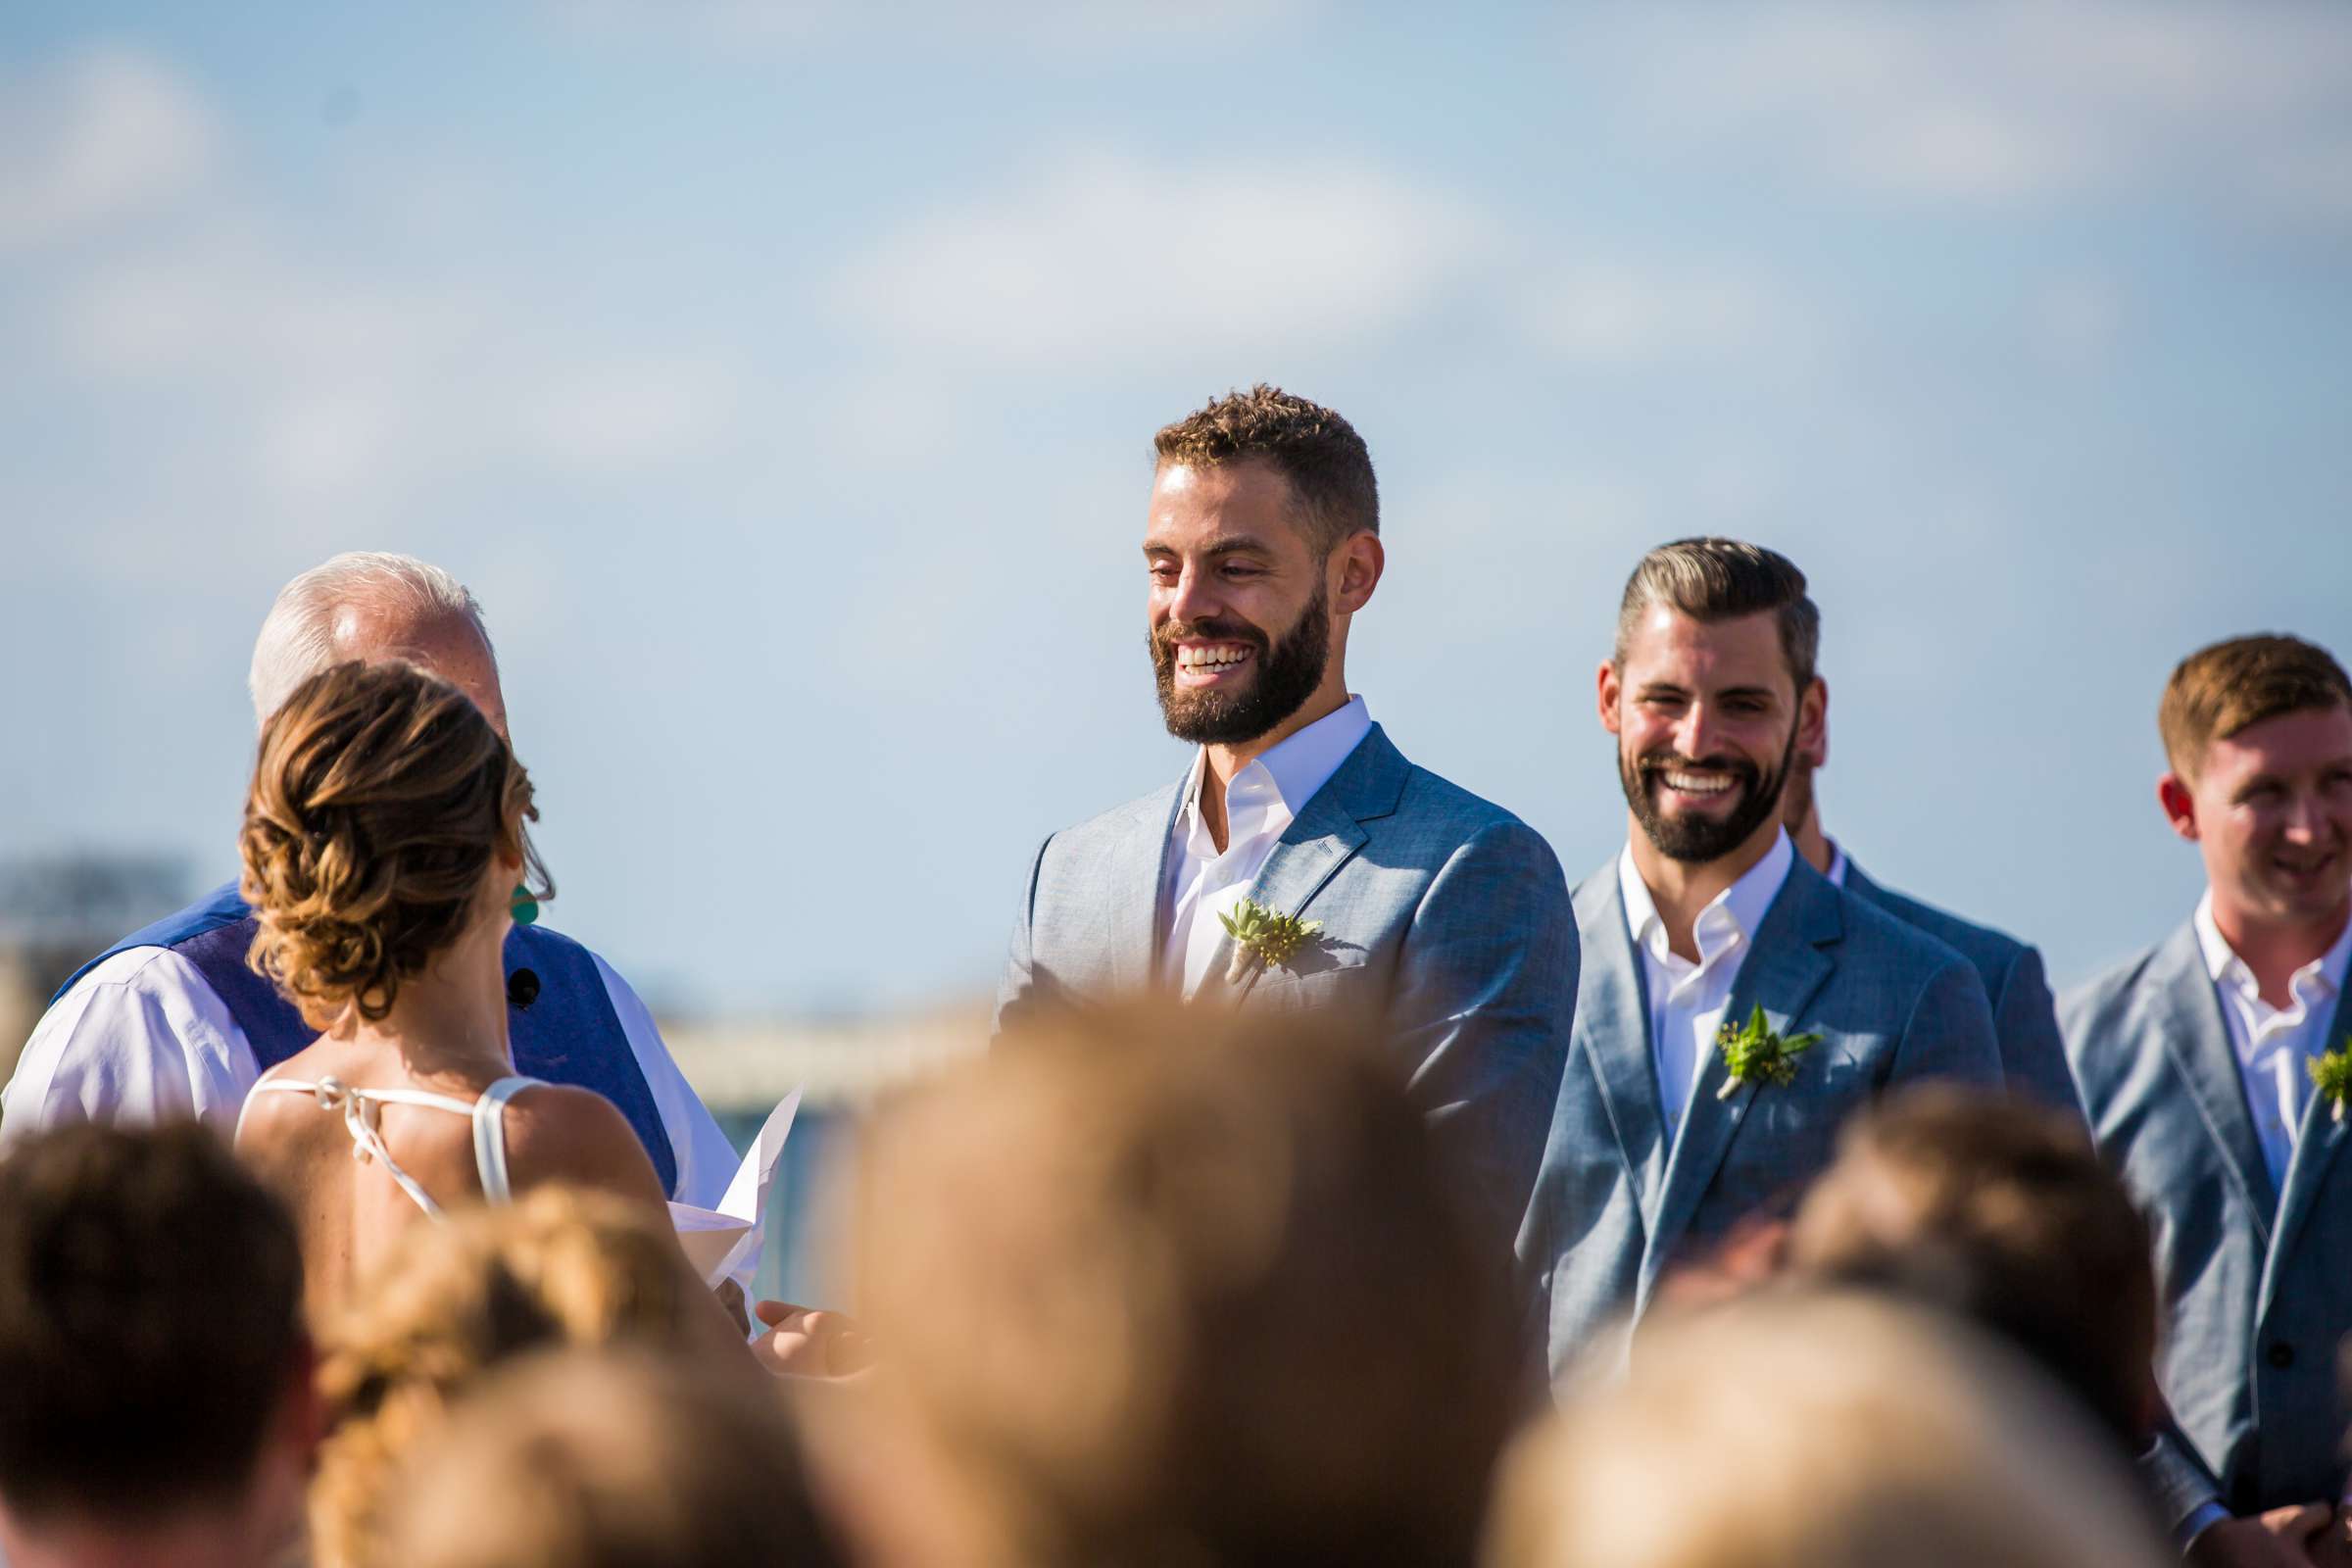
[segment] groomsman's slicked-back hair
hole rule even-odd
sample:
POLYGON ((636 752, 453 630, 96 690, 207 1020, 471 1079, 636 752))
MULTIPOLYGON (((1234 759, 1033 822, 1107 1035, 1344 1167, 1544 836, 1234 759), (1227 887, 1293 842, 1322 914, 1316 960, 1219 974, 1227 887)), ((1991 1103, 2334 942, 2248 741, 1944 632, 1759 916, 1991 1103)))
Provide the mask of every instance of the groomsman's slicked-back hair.
POLYGON ((1705 624, 1769 612, 1777 614, 1783 648, 1799 695, 1810 685, 1817 668, 1821 613, 1808 596, 1806 575, 1790 560, 1765 547, 1722 536, 1682 539, 1656 548, 1643 558, 1628 580, 1621 605, 1613 658, 1622 665, 1629 637, 1644 610, 1661 604, 1705 624))
POLYGON ((1338 413, 1261 382, 1246 392, 1230 393, 1155 433, 1157 463, 1218 467, 1253 460, 1267 462, 1290 482, 1316 549, 1324 556, 1355 532, 1379 532, 1377 484, 1366 443, 1338 413))
POLYGON ((2182 778, 2194 779, 2213 741, 2229 738, 2261 721, 2291 712, 2352 705, 2352 679, 2324 648, 2289 635, 2253 635, 2216 643, 2189 656, 2174 670, 2159 707, 2159 727, 2170 767, 2182 778))

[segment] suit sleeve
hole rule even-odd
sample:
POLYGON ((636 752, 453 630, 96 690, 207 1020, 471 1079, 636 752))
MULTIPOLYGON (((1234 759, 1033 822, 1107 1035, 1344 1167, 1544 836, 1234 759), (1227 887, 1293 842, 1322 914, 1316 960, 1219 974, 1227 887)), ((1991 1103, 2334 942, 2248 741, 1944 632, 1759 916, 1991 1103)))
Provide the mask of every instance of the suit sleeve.
POLYGON ((2161 1521, 2173 1531, 2178 1544, 2185 1547, 2196 1532, 2219 1517, 2230 1516, 2219 1500, 2219 1485, 2167 1410, 2159 1419, 2153 1443, 2133 1461, 2143 1483, 2159 1508, 2161 1521))
POLYGON ((1991 1013, 1980 975, 1974 966, 1956 956, 1935 972, 1915 1003, 1886 1088, 1921 1078, 1937 1078, 1996 1087, 2003 1083, 2001 1060, 1991 1013))
POLYGON ((2088 1124, 2069 1064, 2039 952, 2028 946, 2012 969, 1998 1001, 1995 1021, 2006 1083, 2039 1102, 2067 1112, 2088 1124))
POLYGON ((1005 969, 1000 984, 991 1035, 1000 1034, 1053 1000, 1049 983, 1042 983, 1035 966, 1032 935, 1036 901, 1044 860, 1054 839, 1049 834, 1033 856, 1014 923, 1005 969))
POLYGON ((1517 821, 1501 821, 1482 830, 1453 853, 1423 896, 1404 940, 1391 1004, 1391 1028, 1415 1102, 1429 1121, 1442 1152, 1464 1180, 1479 1222, 1508 1252, 1528 1208, 1554 1110, 1572 1027, 1579 970, 1578 936, 1569 893, 1556 858, 1541 835, 1517 821))

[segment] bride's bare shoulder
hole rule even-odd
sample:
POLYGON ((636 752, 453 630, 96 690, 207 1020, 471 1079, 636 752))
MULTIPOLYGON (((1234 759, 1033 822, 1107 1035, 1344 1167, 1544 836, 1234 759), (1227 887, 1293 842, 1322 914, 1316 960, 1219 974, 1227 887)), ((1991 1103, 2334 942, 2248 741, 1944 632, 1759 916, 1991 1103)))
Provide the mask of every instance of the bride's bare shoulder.
POLYGON ((506 1105, 504 1123, 510 1171, 517 1187, 556 1181, 594 1187, 659 1202, 664 1199, 651 1161, 624 1115, 609 1101, 589 1089, 539 1082, 517 1093, 506 1105))

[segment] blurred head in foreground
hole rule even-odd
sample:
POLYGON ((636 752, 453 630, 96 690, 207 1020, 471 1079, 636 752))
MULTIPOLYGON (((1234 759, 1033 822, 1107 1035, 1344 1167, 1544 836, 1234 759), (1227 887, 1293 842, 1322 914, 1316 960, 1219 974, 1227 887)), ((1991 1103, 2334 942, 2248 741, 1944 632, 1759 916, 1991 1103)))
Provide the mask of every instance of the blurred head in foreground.
POLYGON ((1969 1319, 2019 1348, 2134 1453, 2147 1444, 2157 1401, 2152 1369, 2158 1315, 2149 1228, 2121 1183, 2102 1163, 2078 1120, 2020 1101, 1936 1085, 1910 1092, 1854 1119, 1841 1137, 1839 1156, 1808 1195, 1789 1237, 1792 1268, 1828 1283, 1882 1289, 1969 1319))
POLYGON ((25 1141, 0 1162, 0 1557, 20 1568, 116 1562, 248 1563, 266 1560, 294 1537, 317 1426, 310 1347, 299 1320, 300 1265, 293 1223, 276 1200, 239 1168, 215 1134, 193 1123, 136 1131, 77 1124, 25 1141))
POLYGON ((323 1445, 310 1502, 317 1568, 392 1563, 382 1542, 384 1518, 396 1498, 400 1465, 441 1433, 447 1407, 493 1369, 530 1351, 570 1347, 631 1346, 724 1366, 741 1353, 665 1226, 623 1199, 543 1187, 510 1206, 454 1211, 444 1223, 412 1227, 324 1340, 318 1381, 333 1427, 323 1445))
POLYGON ((2012 1353, 1956 1322, 1867 1297, 1772 1295, 1653 1326, 1637 1348, 1630 1379, 1583 1396, 1518 1446, 1504 1471, 1486 1568, 2150 1568, 2173 1559, 2142 1515, 2127 1471, 2012 1353))
POLYGON ((387 1560, 414 1568, 829 1568, 843 1560, 810 1503, 797 1437, 773 1379, 723 1373, 707 1364, 645 1352, 559 1351, 528 1358, 454 1409, 445 1433, 407 1474, 391 1511, 387 1560))
POLYGON ((1014 1040, 886 1113, 864 1143, 852 1226, 860 1299, 884 1355, 871 1389, 847 1507, 878 1561, 990 1564, 1462 1562, 1472 1547, 1492 1466, 1513 1410, 1511 1325, 1403 1089, 1359 1032, 1333 1018, 1253 1018, 1171 1008, 1092 1014, 1014 1040))

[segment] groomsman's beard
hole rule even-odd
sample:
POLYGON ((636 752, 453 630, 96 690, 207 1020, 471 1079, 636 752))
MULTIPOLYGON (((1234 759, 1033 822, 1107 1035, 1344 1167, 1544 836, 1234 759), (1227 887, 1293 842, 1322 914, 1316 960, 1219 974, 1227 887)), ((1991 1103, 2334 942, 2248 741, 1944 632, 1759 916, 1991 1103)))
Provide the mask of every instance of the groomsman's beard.
POLYGON ((1235 745, 1254 740, 1293 716, 1321 684, 1328 663, 1330 623, 1327 586, 1319 581, 1312 597, 1288 634, 1276 641, 1246 620, 1215 618, 1187 623, 1169 621, 1148 633, 1163 718, 1170 734, 1183 742, 1203 745, 1235 745), (1176 683, 1176 643, 1183 639, 1240 642, 1252 647, 1254 675, 1244 688, 1234 691, 1181 689, 1176 683))
POLYGON ((1717 820, 1694 812, 1669 816, 1659 809, 1655 790, 1663 787, 1654 775, 1692 766, 1693 760, 1672 752, 1653 752, 1629 764, 1621 755, 1621 783, 1628 803, 1644 835, 1667 858, 1688 863, 1706 863, 1730 855, 1778 813, 1794 758, 1796 737, 1793 727, 1780 765, 1770 776, 1762 775, 1753 763, 1726 758, 1696 760, 1697 767, 1737 775, 1741 798, 1729 815, 1717 820))

